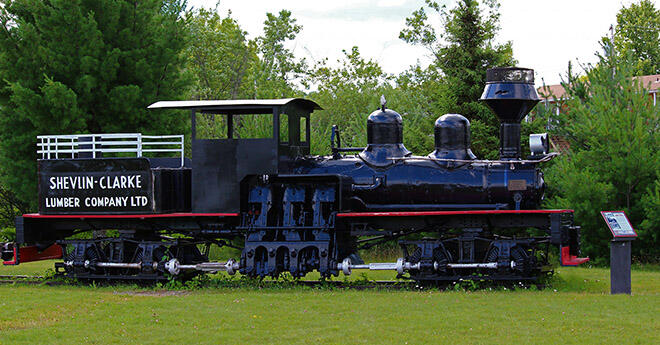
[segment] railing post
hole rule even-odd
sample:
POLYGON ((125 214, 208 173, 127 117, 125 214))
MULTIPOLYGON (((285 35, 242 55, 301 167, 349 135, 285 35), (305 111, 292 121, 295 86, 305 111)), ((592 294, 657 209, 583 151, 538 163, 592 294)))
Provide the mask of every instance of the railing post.
POLYGON ((184 155, 184 135, 182 135, 180 136, 181 144, 181 148, 180 146, 181 154, 181 168, 183 168, 185 164, 184 155))
POLYGON ((50 137, 48 137, 47 140, 47 156, 48 158, 46 159, 51 159, 50 150, 51 149, 50 146, 50 137))
POLYGON ((137 135, 137 157, 142 157, 142 135, 143 134, 139 133, 137 135))

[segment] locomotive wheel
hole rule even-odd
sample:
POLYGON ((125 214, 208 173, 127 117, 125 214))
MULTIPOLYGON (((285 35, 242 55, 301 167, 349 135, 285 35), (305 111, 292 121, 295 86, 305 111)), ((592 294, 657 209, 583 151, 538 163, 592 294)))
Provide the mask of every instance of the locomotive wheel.
MULTIPOLYGON (((515 262, 515 268, 507 267, 501 268, 499 269, 502 273, 515 271, 527 275, 531 275, 538 264, 535 256, 529 254, 525 248, 517 244, 510 249, 510 255, 507 261, 511 261, 515 262)), ((488 252, 485 259, 485 262, 497 262, 499 258, 499 248, 493 246, 488 252)))
POLYGON ((535 255, 529 255, 528 251, 524 248, 520 246, 516 246, 511 249, 511 259, 516 262, 516 268, 520 271, 525 275, 531 275, 537 266, 537 261, 535 255))
POLYGON ((102 260, 102 256, 101 254, 102 252, 98 245, 95 244, 95 245, 88 247, 85 252, 85 262, 90 264, 86 267, 88 271, 97 272, 103 270, 96 267, 95 263, 100 261, 102 260))

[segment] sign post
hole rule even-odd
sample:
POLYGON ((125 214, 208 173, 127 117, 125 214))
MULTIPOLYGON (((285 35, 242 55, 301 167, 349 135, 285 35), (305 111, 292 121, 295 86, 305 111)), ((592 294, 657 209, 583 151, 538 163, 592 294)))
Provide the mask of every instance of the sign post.
POLYGON ((631 294, 631 243, 638 236, 623 211, 600 211, 613 236, 611 243, 610 263, 611 281, 611 294, 631 294))

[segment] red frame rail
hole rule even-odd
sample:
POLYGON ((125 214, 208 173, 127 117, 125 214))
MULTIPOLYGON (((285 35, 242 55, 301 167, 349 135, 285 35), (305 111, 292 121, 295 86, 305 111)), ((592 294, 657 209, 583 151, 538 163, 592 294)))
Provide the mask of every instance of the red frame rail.
POLYGON ((174 213, 152 214, 85 214, 51 215, 46 215, 35 213, 22 215, 24 218, 67 219, 90 219, 113 218, 135 219, 158 218, 190 217, 233 217, 240 215, 237 213, 174 213))
POLYGON ((405 211, 383 212, 358 212, 338 213, 336 217, 380 217, 403 216, 434 216, 457 215, 489 215, 512 214, 542 214, 565 213, 572 213, 575 211, 568 209, 561 209, 559 210, 480 210, 458 211, 405 211))

